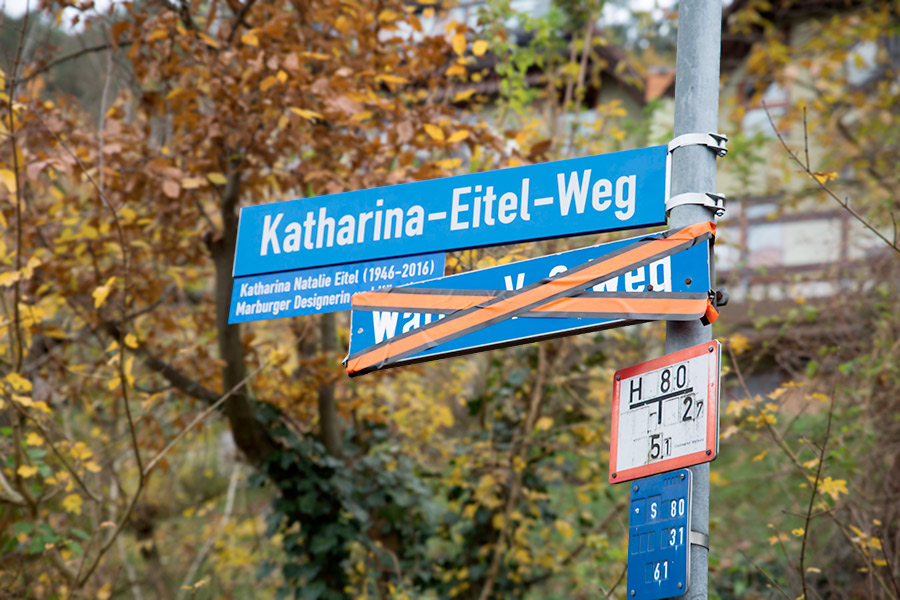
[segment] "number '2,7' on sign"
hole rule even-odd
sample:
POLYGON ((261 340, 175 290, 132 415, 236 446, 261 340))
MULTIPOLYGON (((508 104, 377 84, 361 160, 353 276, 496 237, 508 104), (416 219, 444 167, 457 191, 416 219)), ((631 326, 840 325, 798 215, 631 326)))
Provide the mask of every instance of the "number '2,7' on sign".
POLYGON ((715 340, 618 371, 615 376, 613 394, 610 465, 609 483, 618 483, 711 461, 718 454, 720 351, 720 343, 715 340))

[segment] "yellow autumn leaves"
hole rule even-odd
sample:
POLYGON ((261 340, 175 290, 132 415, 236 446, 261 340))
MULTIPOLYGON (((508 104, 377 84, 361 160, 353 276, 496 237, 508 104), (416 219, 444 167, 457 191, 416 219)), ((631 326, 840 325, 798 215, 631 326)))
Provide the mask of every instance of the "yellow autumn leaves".
POLYGON ((18 281, 31 279, 35 268, 39 266, 42 262, 38 257, 32 256, 27 262, 25 266, 18 270, 14 269, 8 270, 0 274, 0 287, 10 287, 18 281))
MULTIPOLYGON (((0 382, 0 391, 3 395, 24 408, 33 408, 46 414, 50 414, 50 409, 46 402, 42 401, 34 401, 31 397, 32 385, 31 381, 16 372, 9 372, 0 382)), ((0 398, 0 409, 5 409, 5 401, 0 398)))
MULTIPOLYGON (((464 33, 459 32, 459 33, 454 34, 451 40, 452 48, 457 55, 462 56, 466 51, 468 44, 464 33)), ((476 40, 472 45, 472 54, 477 57, 483 56, 487 51, 489 47, 488 43, 484 40, 476 40)))
POLYGON ((818 488, 821 493, 829 495, 833 500, 837 500, 840 495, 849 493, 846 480, 842 479, 836 479, 836 480, 829 476, 820 482, 818 488))
POLYGON ((99 286, 91 293, 94 300, 94 308, 99 308, 104 305, 112 289, 113 284, 115 283, 116 277, 114 276, 108 279, 105 284, 99 286))
POLYGON ((468 130, 457 130, 449 136, 446 136, 443 128, 438 125, 427 123, 423 125, 425 131, 432 140, 440 142, 445 142, 449 144, 455 143, 463 141, 469 137, 470 133, 468 130))
POLYGON ((472 57, 465 56, 468 46, 468 42, 461 26, 454 21, 447 25, 448 32, 456 31, 451 38, 451 45, 454 52, 458 57, 456 62, 446 69, 445 74, 448 77, 455 77, 465 78, 468 73, 465 64, 474 62, 474 58, 481 57, 488 51, 489 45, 487 41, 483 40, 477 40, 472 43, 471 49, 472 57))
POLYGON ((0 183, 12 194, 16 194, 16 180, 15 175, 13 171, 9 169, 0 169, 0 183))
POLYGON ((269 89, 280 83, 285 83, 288 78, 288 74, 283 70, 279 70, 276 75, 270 75, 264 78, 260 84, 260 91, 265 92, 269 89))
MULTIPOLYGON (((20 464, 14 472, 22 479, 31 479, 40 474, 45 485, 60 486, 63 491, 68 493, 62 500, 62 506, 65 511, 72 514, 81 515, 83 500, 81 496, 74 492, 74 479, 69 470, 61 470, 55 473, 51 469, 49 464, 44 462, 42 451, 35 450, 33 455, 29 450, 28 464, 20 464)), ((67 455, 69 463, 66 468, 82 472, 99 473, 102 469, 101 465, 94 460, 93 453, 84 442, 77 442, 73 444, 64 442, 56 444, 56 452, 67 455)), ((25 438, 25 445, 31 447, 42 447, 46 442, 43 437, 34 432, 29 432, 25 438)))
POLYGON ((300 108, 296 107, 290 107, 288 110, 292 113, 297 115, 307 120, 311 121, 315 119, 324 119, 323 115, 315 111, 300 108))
MULTIPOLYGON (((461 142, 469 138, 470 133, 467 129, 462 129, 455 131, 448 136, 440 125, 429 123, 424 123, 422 127, 430 139, 441 144, 453 144, 461 142)), ((458 158, 447 158, 439 160, 434 163, 437 167, 444 169, 452 169, 462 165, 462 159, 458 158)))

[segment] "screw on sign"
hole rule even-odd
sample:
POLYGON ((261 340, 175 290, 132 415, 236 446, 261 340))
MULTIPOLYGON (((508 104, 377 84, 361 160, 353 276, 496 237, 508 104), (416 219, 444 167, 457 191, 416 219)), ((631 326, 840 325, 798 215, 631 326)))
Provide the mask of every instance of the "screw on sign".
POLYGON ((690 531, 691 473, 686 468, 676 471, 639 480, 632 485, 629 518, 629 532, 627 582, 630 597, 640 600, 653 600, 680 596, 687 592, 689 584, 690 560, 690 531))

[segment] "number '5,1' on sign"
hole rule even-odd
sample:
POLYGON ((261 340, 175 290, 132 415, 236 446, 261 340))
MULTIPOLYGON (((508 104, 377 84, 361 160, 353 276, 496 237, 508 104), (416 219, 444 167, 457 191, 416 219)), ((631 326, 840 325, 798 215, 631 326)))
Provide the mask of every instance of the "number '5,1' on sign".
POLYGON ((609 482, 619 483, 711 461, 718 454, 719 416, 720 343, 714 340, 618 371, 615 375, 613 391, 610 465, 609 482))

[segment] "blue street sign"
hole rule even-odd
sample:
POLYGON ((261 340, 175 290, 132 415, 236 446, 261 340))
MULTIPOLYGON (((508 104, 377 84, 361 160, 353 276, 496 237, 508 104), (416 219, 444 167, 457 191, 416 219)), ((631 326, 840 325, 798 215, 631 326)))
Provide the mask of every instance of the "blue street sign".
MULTIPOLYGON (((491 291, 516 290, 602 256, 613 253, 642 238, 636 237, 476 271, 464 273, 403 287, 491 291)), ((523 340, 541 339, 598 330, 632 322, 619 319, 542 317, 529 314, 496 323, 425 350, 406 359, 403 363, 412 363, 442 356, 512 345, 523 340)), ((595 287, 593 291, 633 293, 647 298, 667 292, 700 292, 704 294, 709 290, 709 243, 702 243, 621 275, 595 287)), ((442 318, 444 314, 432 314, 421 311, 414 312, 368 311, 353 309, 352 314, 349 355, 442 318)))
POLYGON ((433 253, 415 256, 311 269, 238 277, 234 279, 228 323, 237 323, 349 310, 351 295, 357 292, 376 290, 384 287, 402 285, 441 276, 444 271, 445 253, 433 253))
POLYGON ((632 486, 630 510, 627 577, 628 592, 626 597, 638 600, 654 600, 682 596, 687 592, 689 586, 691 483, 691 472, 687 469, 683 469, 633 481, 632 486))
POLYGON ((665 145, 653 147, 337 194, 245 207, 241 210, 233 275, 240 276, 527 241, 665 224, 668 153, 665 145))

